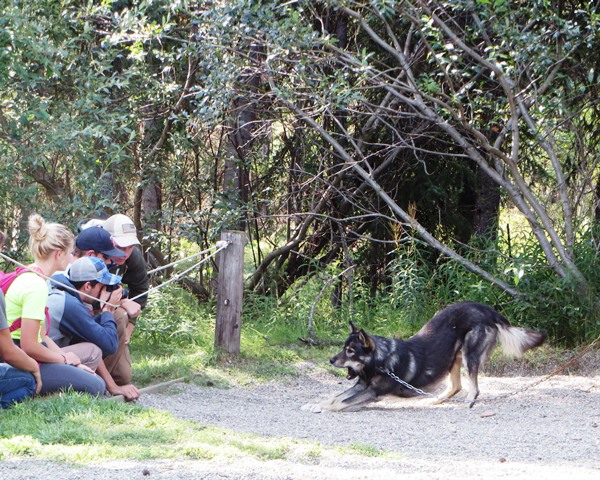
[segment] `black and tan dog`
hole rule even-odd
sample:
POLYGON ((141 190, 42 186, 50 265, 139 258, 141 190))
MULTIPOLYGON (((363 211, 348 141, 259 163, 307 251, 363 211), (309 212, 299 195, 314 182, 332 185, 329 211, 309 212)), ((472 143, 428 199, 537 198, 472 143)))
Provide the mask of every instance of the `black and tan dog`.
POLYGON ((330 360, 333 366, 348 369, 347 379, 359 378, 357 383, 351 388, 323 403, 305 405, 303 409, 317 412, 322 410, 339 411, 354 410, 387 394, 393 394, 404 397, 416 395, 415 391, 401 382, 405 382, 417 389, 428 389, 449 375, 450 384, 445 392, 438 397, 436 403, 440 403, 452 397, 461 390, 460 369, 463 363, 467 369, 469 386, 466 400, 472 406, 479 393, 477 374, 491 354, 498 341, 507 355, 520 356, 527 350, 542 344, 546 337, 544 333, 512 326, 506 318, 488 306, 471 302, 460 302, 446 308, 437 314, 416 334, 407 340, 391 339, 370 335, 350 323, 351 331, 342 351, 330 360))

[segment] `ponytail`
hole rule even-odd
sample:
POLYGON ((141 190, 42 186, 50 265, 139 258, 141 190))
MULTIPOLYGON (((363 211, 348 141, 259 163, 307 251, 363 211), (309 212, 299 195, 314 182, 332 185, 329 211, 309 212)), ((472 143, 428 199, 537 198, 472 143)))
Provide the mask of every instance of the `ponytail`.
POLYGON ((56 250, 66 250, 73 243, 74 235, 67 227, 61 224, 47 222, 38 214, 32 214, 28 220, 28 228, 30 236, 29 243, 30 251, 34 259, 45 260, 56 250))

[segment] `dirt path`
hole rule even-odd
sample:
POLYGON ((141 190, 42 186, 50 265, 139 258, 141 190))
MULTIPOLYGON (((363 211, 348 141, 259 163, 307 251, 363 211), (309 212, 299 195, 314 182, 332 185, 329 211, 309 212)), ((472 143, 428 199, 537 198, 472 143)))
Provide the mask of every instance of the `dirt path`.
MULTIPOLYGON (((388 463, 380 458, 373 459, 361 477, 354 468, 353 478, 370 478, 375 469, 380 479, 386 470, 392 473, 386 478, 413 475, 417 478, 452 478, 451 472, 462 478, 535 478, 581 478, 600 477, 600 376, 558 376, 522 393, 497 401, 485 401, 491 398, 516 391, 533 383, 541 377, 481 377, 481 401, 470 410, 463 402, 431 407, 429 399, 387 399, 363 411, 348 413, 309 413, 299 409, 304 404, 343 390, 350 383, 309 365, 301 377, 249 388, 223 390, 186 385, 177 396, 177 402, 168 402, 168 394, 152 395, 145 398, 142 404, 158 408, 166 408, 179 417, 225 428, 271 437, 288 437, 312 440, 331 446, 367 445, 377 449, 397 453, 396 460, 388 463)), ((269 466, 270 475, 263 478, 304 478, 304 474, 279 477, 269 466)), ((342 462, 339 473, 326 478, 345 478, 349 473, 342 462)))
POLYGON ((79 469, 61 464, 49 467, 34 461, 4 462, 0 463, 0 476, 14 480, 40 478, 39 473, 51 471, 54 478, 69 479, 104 480, 120 477, 129 479, 306 479, 388 479, 401 478, 422 479, 476 478, 489 479, 583 479, 600 478, 600 372, 582 376, 557 376, 529 390, 501 400, 489 401, 493 397, 517 391, 542 377, 480 377, 481 400, 470 410, 463 402, 431 407, 429 399, 387 399, 363 411, 348 413, 309 413, 299 409, 302 405, 338 392, 351 384, 311 364, 303 364, 298 377, 249 387, 222 389, 185 384, 178 384, 161 393, 145 395, 140 405, 167 410, 178 417, 208 425, 275 438, 281 437, 318 442, 324 446, 355 447, 363 450, 384 451, 390 454, 369 456, 328 449, 316 457, 266 461, 241 458, 234 461, 130 462, 115 462, 79 469))

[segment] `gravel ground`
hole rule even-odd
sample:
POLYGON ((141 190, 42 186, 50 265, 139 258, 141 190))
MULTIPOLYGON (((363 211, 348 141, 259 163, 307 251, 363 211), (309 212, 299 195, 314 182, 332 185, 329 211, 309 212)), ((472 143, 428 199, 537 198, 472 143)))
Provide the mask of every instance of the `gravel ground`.
POLYGON ((265 384, 224 389, 179 383, 162 392, 144 395, 139 403, 144 406, 168 411, 177 417, 207 425, 274 438, 282 437, 317 442, 324 446, 370 446, 391 454, 368 456, 323 448, 321 456, 259 461, 253 458, 201 461, 149 461, 107 462, 82 468, 59 463, 50 464, 32 460, 6 461, 0 463, 0 477, 14 480, 47 478, 101 480, 125 477, 129 480, 146 479, 295 479, 316 478, 321 480, 401 478, 422 479, 472 478, 493 479, 600 479, 600 372, 595 363, 585 374, 556 376, 524 391, 519 391, 544 377, 537 376, 480 376, 481 398, 471 410, 459 401, 433 407, 426 397, 410 399, 388 398, 361 411, 348 413, 311 413, 301 410, 301 406, 340 392, 353 384, 311 363, 299 365, 299 376, 265 384), (493 398, 514 392, 520 393, 500 399, 493 398))

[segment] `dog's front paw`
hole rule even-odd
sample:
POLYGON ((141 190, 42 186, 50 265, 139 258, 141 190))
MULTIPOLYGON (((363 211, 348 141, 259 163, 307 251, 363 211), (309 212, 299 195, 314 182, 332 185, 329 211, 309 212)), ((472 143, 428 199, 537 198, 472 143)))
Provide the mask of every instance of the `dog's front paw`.
POLYGON ((310 403, 303 405, 301 408, 302 411, 307 411, 313 413, 322 413, 323 409, 321 405, 316 403, 310 403))

